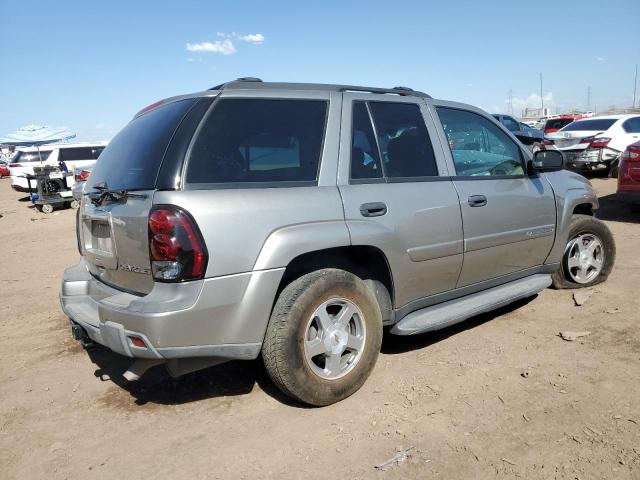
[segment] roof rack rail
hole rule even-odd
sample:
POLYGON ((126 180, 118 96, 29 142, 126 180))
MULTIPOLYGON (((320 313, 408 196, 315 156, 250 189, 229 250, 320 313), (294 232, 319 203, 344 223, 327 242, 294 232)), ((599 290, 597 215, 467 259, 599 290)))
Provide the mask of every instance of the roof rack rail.
POLYGON ((242 77, 235 80, 218 85, 209 90, 240 89, 258 89, 263 90, 276 89, 315 90, 335 91, 340 92, 362 92, 380 94, 393 94, 403 96, 409 96, 425 98, 431 98, 431 96, 423 92, 417 91, 408 87, 400 86, 389 88, 367 87, 361 86, 325 84, 299 83, 265 82, 258 78, 254 77, 242 77))

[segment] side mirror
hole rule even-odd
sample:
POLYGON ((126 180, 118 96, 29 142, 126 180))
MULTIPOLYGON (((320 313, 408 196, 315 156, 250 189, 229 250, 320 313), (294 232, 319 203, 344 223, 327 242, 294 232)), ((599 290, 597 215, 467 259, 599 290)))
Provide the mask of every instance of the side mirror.
POLYGON ((530 165, 532 171, 537 172, 549 172, 562 170, 564 167, 565 160, 563 152, 556 150, 542 150, 534 153, 533 159, 530 165))

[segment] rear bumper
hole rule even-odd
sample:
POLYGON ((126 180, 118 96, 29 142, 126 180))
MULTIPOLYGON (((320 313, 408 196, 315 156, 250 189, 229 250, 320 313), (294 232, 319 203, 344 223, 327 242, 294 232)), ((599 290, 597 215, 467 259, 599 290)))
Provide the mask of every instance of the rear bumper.
POLYGON ((622 191, 618 190, 616 194, 616 199, 624 203, 635 205, 640 205, 640 189, 633 191, 622 191))
POLYGON ((566 159, 566 167, 571 170, 584 172, 597 171, 603 171, 609 169, 612 163, 618 156, 619 152, 607 148, 603 149, 564 150, 562 150, 566 159))
POLYGON ((89 272, 83 258, 78 265, 65 270, 60 295, 62 309, 72 322, 82 327, 90 339, 122 355, 135 358, 166 359, 197 357, 214 357, 224 359, 255 359, 259 354, 274 298, 284 269, 276 269, 232 275, 179 284, 157 283, 147 296, 138 296, 115 289, 94 278, 89 272), (141 339, 145 346, 134 346, 132 338, 141 339))

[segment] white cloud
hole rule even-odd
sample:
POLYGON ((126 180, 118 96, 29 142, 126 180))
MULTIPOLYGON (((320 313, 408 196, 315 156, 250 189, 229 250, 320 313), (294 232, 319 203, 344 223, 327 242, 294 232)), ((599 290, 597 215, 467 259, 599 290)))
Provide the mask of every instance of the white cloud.
MULTIPOLYGON (((541 104, 541 96, 532 92, 527 98, 513 97, 512 100, 513 110, 514 114, 518 115, 526 108, 540 108, 541 104)), ((556 104, 552 92, 547 92, 543 97, 545 107, 553 108, 556 104)), ((504 99, 504 103, 507 107, 509 104, 509 98, 504 99)))
POLYGON ((200 57, 188 57, 187 60, 187 62, 191 63, 200 62, 202 61, 202 58, 200 57))
POLYGON ((260 33, 243 35, 238 35, 234 33, 234 36, 240 40, 243 41, 254 44, 262 44, 265 40, 265 39, 264 35, 260 33))
POLYGON ((603 57, 602 57, 597 57, 596 60, 600 62, 605 60, 604 59, 603 57))
POLYGON ((231 40, 225 39, 226 40, 212 42, 190 43, 186 43, 186 50, 192 52, 205 52, 220 53, 224 55, 231 55, 236 53, 236 49, 233 44, 231 40))

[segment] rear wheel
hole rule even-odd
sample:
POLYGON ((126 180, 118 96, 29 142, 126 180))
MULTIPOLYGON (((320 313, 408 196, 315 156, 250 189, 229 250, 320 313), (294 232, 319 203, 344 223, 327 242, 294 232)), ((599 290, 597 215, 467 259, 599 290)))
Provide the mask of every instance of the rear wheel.
POLYGON ((41 207, 41 211, 46 214, 48 214, 52 213, 54 209, 52 204, 43 204, 41 207))
POLYGON ((572 220, 560 270, 553 275, 553 287, 558 288, 584 288, 600 283, 606 280, 612 270, 615 260, 615 242, 609 229, 602 221, 587 215, 574 215, 572 220))
POLYGON ((360 278, 346 271, 334 269, 323 269, 300 277, 285 288, 278 298, 267 328, 262 355, 267 372, 276 385, 286 394, 302 402, 317 406, 329 405, 350 396, 362 386, 374 367, 380 348, 382 337, 382 321, 379 307, 373 293, 360 278))

